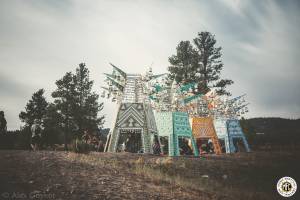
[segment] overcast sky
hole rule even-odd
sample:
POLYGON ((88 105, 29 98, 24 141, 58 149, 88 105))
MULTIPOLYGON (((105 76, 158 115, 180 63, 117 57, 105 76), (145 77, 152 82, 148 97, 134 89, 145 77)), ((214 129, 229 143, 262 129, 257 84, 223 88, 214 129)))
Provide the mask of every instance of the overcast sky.
MULTIPOLYGON (((246 0, 184 1, 178 0, 150 1, 138 1, 114 0, 110 1, 74 0, 0 0, 0 110, 4 110, 8 124, 8 129, 17 129, 22 125, 18 117, 33 93, 40 88, 45 88, 47 100, 52 102, 51 93, 55 88, 55 81, 63 76, 67 71, 74 71, 80 62, 85 62, 90 70, 91 79, 95 80, 94 89, 99 95, 104 78, 102 72, 111 72, 110 62, 120 67, 128 73, 144 73, 151 64, 154 72, 158 73, 165 72, 168 65, 168 57, 175 53, 177 44, 182 40, 192 40, 201 31, 208 31, 214 34, 217 40, 217 45, 223 47, 223 60, 224 64, 223 77, 231 79, 236 83, 228 88, 234 96, 246 93, 250 112, 246 117, 263 117, 272 116, 277 117, 300 118, 300 81, 298 77, 300 73, 299 64, 300 53, 299 49, 300 41, 300 1, 295 0, 277 1, 246 0)), ((110 126, 114 120, 117 106, 109 101, 101 99, 105 104, 106 126, 110 126)))

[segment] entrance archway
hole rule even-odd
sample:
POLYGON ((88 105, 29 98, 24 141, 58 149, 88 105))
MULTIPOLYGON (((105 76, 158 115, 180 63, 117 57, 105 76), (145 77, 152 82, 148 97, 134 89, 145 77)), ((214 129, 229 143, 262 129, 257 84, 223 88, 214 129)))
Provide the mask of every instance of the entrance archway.
POLYGON ((119 132, 119 136, 117 146, 117 152, 124 152, 139 153, 143 153, 142 136, 142 129, 120 129, 119 132))

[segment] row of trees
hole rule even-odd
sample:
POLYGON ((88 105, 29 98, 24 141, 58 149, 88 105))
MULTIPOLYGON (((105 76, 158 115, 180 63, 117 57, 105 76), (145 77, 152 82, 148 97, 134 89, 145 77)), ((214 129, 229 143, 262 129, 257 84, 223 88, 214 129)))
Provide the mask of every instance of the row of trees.
POLYGON ((80 138, 85 130, 91 132, 97 131, 104 124, 104 116, 99 117, 98 113, 103 109, 103 103, 98 102, 99 95, 92 91, 93 82, 89 78, 89 71, 85 64, 81 63, 74 73, 68 72, 59 80, 56 81, 56 90, 52 92, 51 96, 52 96, 55 102, 47 102, 47 101, 44 95, 44 89, 40 89, 32 95, 32 97, 27 104, 24 111, 22 111, 19 115, 20 120, 25 123, 24 129, 29 131, 33 123, 39 123, 44 129, 42 137, 47 144, 55 143, 63 137, 64 146, 67 150, 67 144, 73 139, 80 138))

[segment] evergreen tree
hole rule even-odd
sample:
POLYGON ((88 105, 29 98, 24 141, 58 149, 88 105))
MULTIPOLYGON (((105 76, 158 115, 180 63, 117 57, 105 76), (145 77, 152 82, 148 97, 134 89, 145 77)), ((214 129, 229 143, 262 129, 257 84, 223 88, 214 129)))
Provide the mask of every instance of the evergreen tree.
POLYGON ((169 67, 170 74, 170 78, 178 83, 182 83, 182 82, 186 83, 193 82, 195 79, 195 73, 190 73, 196 70, 195 69, 197 62, 197 53, 196 51, 191 44, 190 41, 181 41, 177 47, 176 50, 177 50, 177 54, 170 57, 169 61, 172 66, 169 67))
POLYGON ((168 68, 170 72, 170 77, 174 79, 179 83, 189 83, 194 82, 198 83, 198 92, 205 94, 207 92, 212 88, 216 88, 217 93, 220 95, 230 95, 230 93, 225 90, 226 86, 232 84, 234 81, 226 79, 221 79, 220 75, 223 68, 223 64, 221 60, 221 47, 216 47, 216 41, 215 36, 208 32, 202 32, 198 33, 198 37, 193 40, 194 46, 188 41, 180 42, 177 48, 176 55, 171 56, 169 59, 170 64, 173 65, 168 68))
POLYGON ((58 111, 61 115, 61 124, 63 129, 64 137, 64 146, 65 150, 68 150, 67 145, 70 139, 70 132, 76 129, 73 116, 74 111, 76 108, 76 101, 75 97, 77 96, 75 89, 74 76, 71 72, 67 72, 62 79, 56 81, 57 89, 52 93, 52 97, 55 99, 54 102, 58 111))
POLYGON ((69 72, 60 80, 56 81, 57 89, 52 93, 52 97, 56 99, 54 102, 62 118, 62 125, 64 129, 64 137, 65 149, 67 146, 68 141, 72 138, 79 137, 83 132, 83 130, 87 130, 91 131, 96 130, 104 123, 104 116, 98 118, 98 114, 103 108, 103 103, 98 103, 99 96, 94 92, 92 92, 93 81, 90 81, 89 76, 89 71, 86 67, 84 63, 81 63, 77 69, 75 75, 69 72), (70 135, 71 132, 75 134, 70 135))
POLYGON ((56 104, 50 103, 47 108, 46 114, 44 120, 44 129, 42 137, 42 143, 46 145, 46 146, 50 145, 59 144, 63 143, 63 140, 61 140, 62 128, 62 120, 63 122, 62 116, 58 111, 56 104))
POLYGON ((222 47, 215 47, 216 41, 215 36, 208 32, 200 32, 202 33, 198 33, 198 37, 193 40, 195 45, 196 45, 199 56, 199 60, 198 65, 200 70, 200 74, 203 74, 203 79, 202 83, 205 88, 209 88, 213 87, 217 88, 217 93, 221 95, 225 94, 227 95, 231 94, 225 90, 226 86, 229 85, 233 84, 233 81, 228 79, 220 79, 221 70, 223 69, 223 64, 221 60, 222 53, 221 52, 222 47))
POLYGON ((46 111, 48 104, 44 96, 44 89, 40 89, 32 95, 32 100, 31 98, 27 104, 26 103, 25 111, 21 111, 19 115, 19 117, 21 120, 21 121, 25 123, 25 126, 29 126, 29 127, 33 124, 35 119, 40 121, 41 122, 42 122, 44 117, 45 117, 46 111))
POLYGON ((98 100, 99 96, 94 92, 92 92, 93 81, 90 81, 89 76, 89 71, 85 64, 83 63, 82 62, 76 70, 75 79, 75 86, 77 94, 77 108, 75 111, 74 115, 74 119, 76 123, 78 126, 78 132, 79 134, 83 133, 84 130, 97 130, 98 126, 102 126, 104 118, 103 116, 99 118, 98 117, 98 112, 102 110, 103 108, 103 103, 99 104, 97 100, 98 100))
POLYGON ((7 122, 5 118, 4 111, 0 111, 0 134, 5 134, 7 131, 7 122))

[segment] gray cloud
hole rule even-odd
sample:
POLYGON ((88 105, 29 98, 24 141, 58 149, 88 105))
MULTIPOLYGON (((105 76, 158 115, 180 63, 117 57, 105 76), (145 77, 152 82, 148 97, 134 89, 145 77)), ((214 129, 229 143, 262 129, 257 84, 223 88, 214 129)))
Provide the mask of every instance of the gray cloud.
MULTIPOLYGON (((223 60, 225 65, 223 73, 224 77, 233 79, 236 83, 229 88, 235 96, 246 92, 251 105, 248 117, 265 116, 300 117, 299 93, 297 89, 300 85, 299 80, 297 76, 300 72, 298 63, 300 38, 299 31, 300 18, 299 13, 299 2, 295 0, 285 1, 230 1, 226 0, 212 1, 123 1, 66 0, 62 1, 40 0, 19 1, 15 0, 0 1, 0 58, 1 62, 0 69, 0 91, 1 109, 5 110, 10 128, 17 128, 21 125, 17 114, 23 109, 33 92, 40 88, 45 88, 47 99, 51 101, 51 93, 55 88, 55 80, 59 79, 68 71, 73 71, 79 62, 86 62, 91 72, 91 78, 95 80, 95 90, 99 92, 104 79, 103 72, 110 72, 109 61, 121 67, 126 71, 143 73, 152 62, 154 71, 158 73, 165 72, 168 65, 168 57, 175 53, 176 46, 180 40, 191 40, 196 37, 197 32, 207 30, 216 35, 217 42, 223 49, 223 60)), ((103 113, 107 115, 107 126, 112 124, 117 106, 104 99, 105 105, 103 113)))
POLYGON ((23 95, 27 93, 25 91, 29 89, 29 88, 24 85, 23 85, 12 79, 8 76, 6 76, 2 74, 0 74, 0 89, 1 97, 6 96, 14 97, 18 97, 20 94, 23 95))

